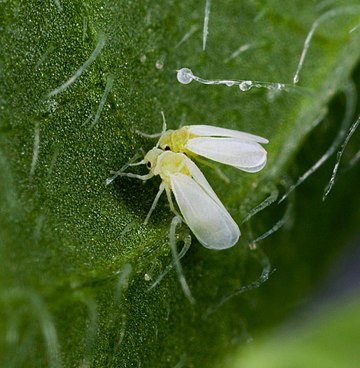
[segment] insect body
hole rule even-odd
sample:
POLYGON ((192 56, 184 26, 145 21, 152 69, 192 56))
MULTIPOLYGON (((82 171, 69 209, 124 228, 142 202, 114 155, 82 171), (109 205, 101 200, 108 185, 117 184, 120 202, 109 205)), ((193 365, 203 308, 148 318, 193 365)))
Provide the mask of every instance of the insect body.
POLYGON ((160 187, 150 210, 145 220, 147 222, 161 195, 165 191, 172 211, 177 214, 172 201, 171 192, 172 192, 182 215, 186 223, 199 241, 204 246, 211 249, 226 249, 236 244, 240 235, 240 230, 213 190, 200 170, 185 154, 168 151, 164 151, 158 148, 152 148, 145 156, 141 163, 146 164, 150 171, 147 175, 138 175, 130 173, 118 172, 115 176, 127 176, 143 180, 147 180, 154 176, 159 175, 162 180, 160 187))
POLYGON ((212 126, 206 125, 192 125, 185 126, 177 130, 167 130, 162 133, 158 142, 159 147, 165 150, 170 150, 174 152, 182 152, 194 157, 198 155, 218 162, 232 166, 247 172, 258 172, 265 166, 267 158, 266 150, 259 143, 265 144, 269 142, 267 139, 244 132, 212 126))

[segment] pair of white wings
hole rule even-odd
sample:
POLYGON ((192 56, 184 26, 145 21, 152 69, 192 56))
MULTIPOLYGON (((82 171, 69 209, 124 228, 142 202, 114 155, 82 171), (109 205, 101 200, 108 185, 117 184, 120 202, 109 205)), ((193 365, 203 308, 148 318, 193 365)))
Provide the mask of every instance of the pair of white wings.
POLYGON ((190 133, 196 137, 187 140, 186 148, 190 151, 196 154, 221 163, 233 166, 241 170, 248 172, 258 172, 265 166, 267 158, 266 150, 259 143, 265 144, 269 141, 266 139, 258 136, 243 132, 219 127, 204 125, 192 125, 188 127, 190 133))
POLYGON ((202 245, 211 249, 226 249, 236 244, 240 235, 240 231, 238 226, 227 211, 215 193, 198 167, 188 158, 184 154, 185 163, 191 175, 191 176, 180 173, 175 173, 170 176, 170 180, 171 188, 177 203, 186 223, 202 245))

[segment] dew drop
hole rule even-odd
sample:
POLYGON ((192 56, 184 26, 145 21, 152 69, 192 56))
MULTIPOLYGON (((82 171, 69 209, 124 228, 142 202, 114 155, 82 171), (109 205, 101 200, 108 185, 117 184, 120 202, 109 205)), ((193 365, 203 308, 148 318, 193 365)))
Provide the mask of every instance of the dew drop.
POLYGON ((145 273, 144 276, 144 280, 147 281, 151 281, 152 279, 151 275, 150 275, 147 273, 145 273))
POLYGON ((241 91, 246 91, 250 90, 252 86, 252 82, 250 81, 244 81, 239 84, 239 87, 241 91))
POLYGON ((285 89, 285 85, 281 83, 276 83, 275 86, 276 91, 277 90, 281 90, 285 89))
POLYGON ((156 68, 160 70, 161 69, 162 69, 164 65, 164 61, 160 59, 156 61, 155 66, 156 68))
POLYGON ((182 84, 190 84, 193 79, 193 75, 192 71, 188 68, 183 68, 178 70, 177 71, 177 80, 182 84))

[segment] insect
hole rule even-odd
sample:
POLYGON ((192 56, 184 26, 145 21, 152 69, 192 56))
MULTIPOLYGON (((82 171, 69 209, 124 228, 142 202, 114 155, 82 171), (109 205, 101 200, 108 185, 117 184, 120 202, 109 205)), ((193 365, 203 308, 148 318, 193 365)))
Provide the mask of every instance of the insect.
MULTIPOLYGON (((246 172, 254 173, 259 171, 265 166, 267 159, 267 151, 260 145, 268 143, 267 139, 251 134, 239 131, 207 125, 188 125, 176 130, 167 130, 163 128, 158 144, 159 147, 165 150, 170 150, 174 152, 181 152, 193 157, 202 156, 208 159, 232 166, 246 172)), ((166 126, 164 121, 164 128, 166 126)))
POLYGON ((189 157, 182 153, 178 153, 167 150, 167 151, 155 147, 146 154, 143 160, 137 163, 127 165, 106 181, 109 183, 118 176, 125 176, 146 181, 157 175, 162 179, 159 190, 147 215, 145 220, 145 224, 147 223, 160 198, 161 194, 165 191, 168 199, 171 211, 178 215, 172 200, 171 192, 172 192, 185 222, 202 245, 207 248, 214 249, 225 249, 231 247, 237 243, 240 235, 240 231, 238 226, 223 205, 213 190, 200 170, 189 157), (123 172, 126 167, 141 164, 145 164, 150 171, 145 175, 140 175, 123 172))

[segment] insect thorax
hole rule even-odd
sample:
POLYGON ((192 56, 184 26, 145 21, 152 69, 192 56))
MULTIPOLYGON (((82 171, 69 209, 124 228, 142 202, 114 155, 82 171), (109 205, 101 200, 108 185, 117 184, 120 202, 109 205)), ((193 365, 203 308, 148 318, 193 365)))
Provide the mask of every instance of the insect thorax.
POLYGON ((179 173, 186 175, 191 176, 190 172, 186 164, 186 160, 189 160, 186 156, 180 153, 176 153, 169 151, 165 151, 159 158, 157 162, 156 169, 157 172, 154 174, 160 175, 163 181, 169 182, 170 176, 179 173))
POLYGON ((169 130, 163 134, 161 138, 160 139, 160 147, 163 149, 167 149, 167 148, 174 152, 186 152, 186 144, 190 136, 189 128, 186 126, 177 130, 169 130))

